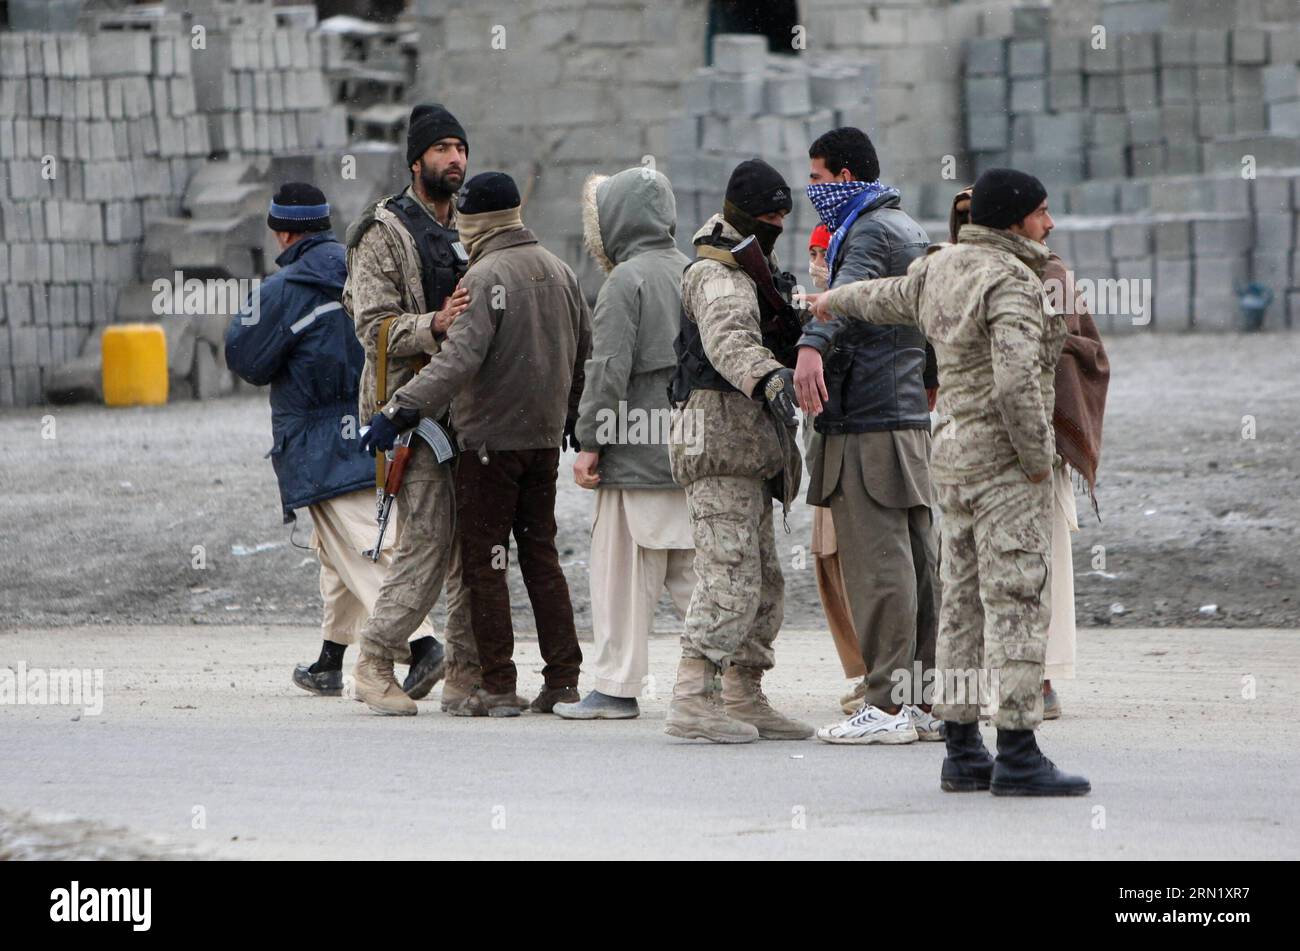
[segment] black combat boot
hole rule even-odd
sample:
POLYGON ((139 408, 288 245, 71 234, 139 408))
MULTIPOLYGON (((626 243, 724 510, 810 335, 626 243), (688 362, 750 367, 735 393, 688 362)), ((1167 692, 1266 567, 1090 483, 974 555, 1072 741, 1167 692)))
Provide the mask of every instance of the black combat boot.
POLYGON ((981 739, 978 722, 964 724, 953 721, 944 721, 943 732, 946 748, 946 755, 941 768, 941 789, 950 792, 962 792, 988 790, 994 766, 994 760, 981 739))
POLYGON ((443 676, 445 668, 445 651, 441 643, 432 636, 425 636, 412 641, 409 646, 412 656, 412 662, 402 686, 403 691, 413 700, 423 699, 443 676))
POLYGON ((990 790, 994 796, 1076 796, 1088 794, 1092 789, 1087 778, 1063 773, 1037 748, 1034 730, 1015 730, 997 729, 997 755, 993 768, 990 790))

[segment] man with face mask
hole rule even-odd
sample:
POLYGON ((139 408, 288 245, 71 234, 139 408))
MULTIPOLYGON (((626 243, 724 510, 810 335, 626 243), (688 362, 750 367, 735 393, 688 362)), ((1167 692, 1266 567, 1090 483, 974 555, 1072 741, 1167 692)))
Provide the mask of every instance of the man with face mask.
POLYGON ((732 252, 747 237, 757 241, 770 273, 758 277, 788 294, 794 280, 779 272, 773 249, 792 204, 790 188, 775 168, 756 158, 737 165, 729 180, 722 213, 713 215, 693 237, 697 258, 683 273, 681 329, 675 347, 678 364, 669 392, 674 408, 670 458, 674 479, 685 488, 696 555, 697 583, 686 615, 681 658, 665 731, 672 736, 740 744, 758 739, 807 739, 813 728, 774 711, 761 689, 762 674, 774 666, 773 643, 783 619, 783 577, 776 550, 772 511, 773 496, 788 504, 798 490, 801 474, 792 391, 793 373, 774 353, 789 353, 794 340, 783 339, 772 319, 772 307, 732 252), (712 703, 713 681, 722 671, 722 704, 712 703))
MULTIPOLYGON (((814 416, 816 433, 809 446, 809 504, 832 509, 837 547, 862 662, 868 672, 859 707, 845 720, 817 731, 820 741, 841 744, 897 744, 939 739, 939 724, 921 687, 933 665, 937 621, 936 548, 931 513, 929 392, 935 383, 926 379, 928 346, 921 330, 913 327, 879 327, 843 322, 810 325, 800 341, 795 381, 802 407, 814 416)), ((870 139, 858 128, 838 128, 823 135, 811 146, 808 195, 831 234, 827 258, 832 289, 851 282, 901 275, 929 244, 927 233, 900 208, 900 192, 881 183, 880 163, 870 139)))
MULTIPOLYGON (((457 285, 468 264, 458 237, 453 198, 465 179, 468 149, 466 132, 452 114, 437 103, 415 106, 408 127, 407 161, 412 175, 411 185, 399 195, 383 198, 365 210, 347 233, 348 280, 342 296, 366 355, 360 387, 360 421, 368 420, 441 349, 448 328, 470 303, 468 292, 457 285)), ((395 555, 374 610, 361 633, 362 655, 356 667, 356 695, 378 714, 414 715, 417 700, 430 691, 443 667, 441 646, 423 668, 418 661, 401 687, 393 675, 393 662, 401 660, 400 644, 430 611, 444 587, 447 595, 446 681, 442 695, 443 708, 468 696, 479 682, 479 665, 454 537, 454 500, 450 463, 438 460, 433 446, 417 434, 411 441, 411 457, 395 506, 399 516, 395 555)), ((383 483, 382 454, 375 481, 383 483)))
POLYGON ((814 229, 810 237, 809 246, 809 271, 814 287, 819 290, 826 290, 829 285, 829 268, 827 262, 827 253, 831 237, 829 230, 824 224, 818 224, 814 229))

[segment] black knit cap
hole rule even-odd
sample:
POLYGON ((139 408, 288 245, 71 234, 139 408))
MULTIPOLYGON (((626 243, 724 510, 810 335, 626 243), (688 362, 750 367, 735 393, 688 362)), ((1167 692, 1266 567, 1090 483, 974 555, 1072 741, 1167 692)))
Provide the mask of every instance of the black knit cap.
POLYGON ((1039 207, 1047 197, 1047 190, 1035 176, 1012 169, 994 168, 986 171, 978 178, 973 190, 970 211, 970 222, 974 224, 1004 230, 1020 222, 1039 207))
POLYGON ((466 144, 468 151, 468 139, 462 124, 440 103, 419 104, 412 110, 408 125, 407 146, 406 158, 408 167, 416 162, 431 145, 445 137, 456 137, 466 144))
POLYGON ((727 185, 725 196, 726 200, 751 216, 756 217, 780 210, 791 211, 793 206, 791 191, 785 180, 777 170, 758 157, 741 162, 733 171, 727 185))
POLYGON ((299 233, 329 231, 331 226, 329 205, 323 192, 311 184, 299 182, 290 182, 282 185, 273 197, 267 219, 268 228, 275 231, 299 233))
POLYGON ((462 186, 457 210, 461 215, 470 215, 498 211, 519 206, 521 203, 520 194, 514 181, 508 174, 500 172, 485 172, 472 177, 462 186))

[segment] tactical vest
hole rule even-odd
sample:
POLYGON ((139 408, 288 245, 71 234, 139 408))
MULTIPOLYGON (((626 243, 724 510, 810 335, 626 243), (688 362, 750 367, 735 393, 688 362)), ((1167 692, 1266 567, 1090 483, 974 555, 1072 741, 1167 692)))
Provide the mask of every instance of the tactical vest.
MULTIPOLYGON (((668 391, 670 403, 683 404, 694 389, 703 389, 741 392, 715 369, 707 357, 697 323, 688 316, 683 305, 680 316, 680 329, 674 344, 677 366, 668 391)), ((797 357, 798 333, 783 332, 772 309, 762 294, 756 294, 759 307, 760 329, 763 343, 783 365, 793 368, 797 357)), ((772 277, 778 292, 789 301, 796 283, 794 276, 787 272, 776 272, 772 277)), ((730 250, 731 244, 716 238, 706 238, 701 243, 726 250, 730 250)), ((698 257, 687 266, 686 271, 702 259, 698 257)))
POLYGON ((430 312, 439 311, 468 267, 468 257, 459 241, 456 229, 444 228, 425 210, 413 196, 404 193, 388 200, 385 206, 400 219, 412 238, 421 262, 421 280, 426 310, 430 312))

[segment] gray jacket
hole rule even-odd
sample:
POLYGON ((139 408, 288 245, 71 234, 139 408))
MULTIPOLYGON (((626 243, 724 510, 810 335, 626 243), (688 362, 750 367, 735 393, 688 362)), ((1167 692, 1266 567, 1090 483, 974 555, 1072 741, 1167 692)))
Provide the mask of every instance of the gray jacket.
MULTIPOLYGON (((937 385, 933 352, 917 327, 874 327, 840 319, 826 323, 809 323, 798 345, 816 348, 823 356, 828 397, 824 411, 816 417, 815 428, 818 433, 833 434, 908 429, 930 429, 925 389, 937 385)), ((859 281, 901 275, 930 245, 925 230, 901 210, 898 192, 890 189, 862 212, 850 228, 830 266, 832 288, 859 281)))
POLYGON ((677 488, 671 475, 668 446, 669 403, 666 390, 676 364, 673 346, 681 315, 680 283, 688 260, 675 246, 676 206, 670 184, 663 175, 644 168, 630 168, 610 177, 592 175, 583 191, 584 235, 588 250, 609 275, 598 295, 592 320, 592 351, 586 366, 576 434, 582 448, 600 452, 600 488, 677 488))

